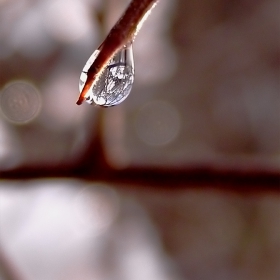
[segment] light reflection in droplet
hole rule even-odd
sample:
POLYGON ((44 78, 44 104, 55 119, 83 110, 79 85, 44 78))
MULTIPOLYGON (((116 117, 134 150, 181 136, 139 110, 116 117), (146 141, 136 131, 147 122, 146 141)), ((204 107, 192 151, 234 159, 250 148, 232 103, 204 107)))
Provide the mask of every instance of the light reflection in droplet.
POLYGON ((9 121, 14 122, 20 124, 24 124, 30 122, 36 118, 39 113, 41 109, 41 97, 38 91, 32 84, 25 81, 16 81, 9 84, 4 88, 0 94, 0 108, 3 114, 9 121))
POLYGON ((164 101, 157 100, 146 104, 139 111, 136 117, 135 124, 135 129, 140 139, 149 145, 156 146, 160 146, 168 144, 176 138, 180 130, 180 117, 178 112, 176 108, 172 105, 164 101))
MULTIPOLYGON (((134 80, 134 64, 132 44, 125 46, 115 54, 101 74, 98 80, 86 93, 85 98, 87 103, 92 104, 96 104, 102 106, 108 107, 117 105, 123 102, 127 98, 131 91, 134 80)), ((83 69, 80 77, 79 88, 81 93, 87 78, 87 72, 99 54, 100 50, 98 49, 92 54, 86 63, 83 69)))
POLYGON ((79 226, 74 229, 77 233, 82 235, 90 232, 93 235, 98 235, 104 233, 113 222, 118 214, 119 208, 119 202, 117 194, 110 188, 100 184, 96 184, 85 188, 76 196, 74 203, 74 214, 77 219, 79 226))

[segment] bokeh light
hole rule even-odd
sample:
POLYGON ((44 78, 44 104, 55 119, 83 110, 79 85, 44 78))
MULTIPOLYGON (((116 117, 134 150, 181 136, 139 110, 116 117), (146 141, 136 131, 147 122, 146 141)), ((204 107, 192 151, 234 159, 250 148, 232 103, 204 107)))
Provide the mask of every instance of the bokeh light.
POLYGON ((178 112, 175 107, 171 104, 164 101, 158 100, 154 100, 144 105, 138 112, 135 121, 135 129, 140 139, 149 145, 155 146, 159 146, 166 145, 172 141, 176 138, 180 130, 180 116, 178 112))
POLYGON ((31 83, 24 81, 16 81, 9 84, 1 91, 0 96, 0 107, 3 114, 9 121, 20 124, 25 124, 34 120, 37 116, 41 109, 41 97, 39 92, 31 83))

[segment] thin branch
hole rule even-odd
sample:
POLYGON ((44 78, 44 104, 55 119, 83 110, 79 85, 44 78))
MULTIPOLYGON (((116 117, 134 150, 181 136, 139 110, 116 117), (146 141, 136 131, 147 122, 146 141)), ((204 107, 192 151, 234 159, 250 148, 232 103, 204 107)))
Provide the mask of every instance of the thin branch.
POLYGON ((99 48, 100 52, 94 62, 89 69, 87 73, 87 78, 86 82, 77 102, 78 105, 82 104, 85 98, 85 96, 92 86, 98 79, 103 70, 106 66, 115 53, 122 48, 129 42, 133 41, 137 33, 141 27, 143 22, 147 17, 157 2, 157 0, 132 0, 124 13, 115 25, 111 30, 106 38, 99 48))

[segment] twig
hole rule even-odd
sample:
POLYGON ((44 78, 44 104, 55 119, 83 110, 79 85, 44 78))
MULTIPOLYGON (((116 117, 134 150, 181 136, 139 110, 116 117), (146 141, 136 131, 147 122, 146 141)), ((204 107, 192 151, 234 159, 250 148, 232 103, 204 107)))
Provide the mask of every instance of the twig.
POLYGON ((147 17, 153 8, 156 4, 158 0, 132 0, 124 13, 115 25, 111 30, 106 38, 99 48, 100 52, 94 62, 89 69, 87 73, 87 78, 86 82, 77 102, 78 105, 82 104, 85 98, 86 93, 90 90, 91 86, 98 80, 98 78, 114 54, 128 43, 134 40, 137 33, 141 27, 143 22, 147 17))

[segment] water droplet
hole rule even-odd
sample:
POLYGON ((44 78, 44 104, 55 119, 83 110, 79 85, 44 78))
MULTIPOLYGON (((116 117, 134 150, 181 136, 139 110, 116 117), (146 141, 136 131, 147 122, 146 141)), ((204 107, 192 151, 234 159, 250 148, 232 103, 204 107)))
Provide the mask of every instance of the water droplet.
MULTIPOLYGON (((131 44, 128 46, 124 46, 120 51, 115 54, 108 64, 96 83, 92 86, 85 96, 86 102, 90 104, 94 103, 98 105, 107 107, 117 105, 124 101, 127 98, 131 91, 134 79, 134 66, 132 46, 131 44)), ((87 72, 90 67, 98 55, 101 50, 96 50, 89 59, 84 67, 80 77, 79 90, 81 92, 83 88, 87 78, 87 72)))

